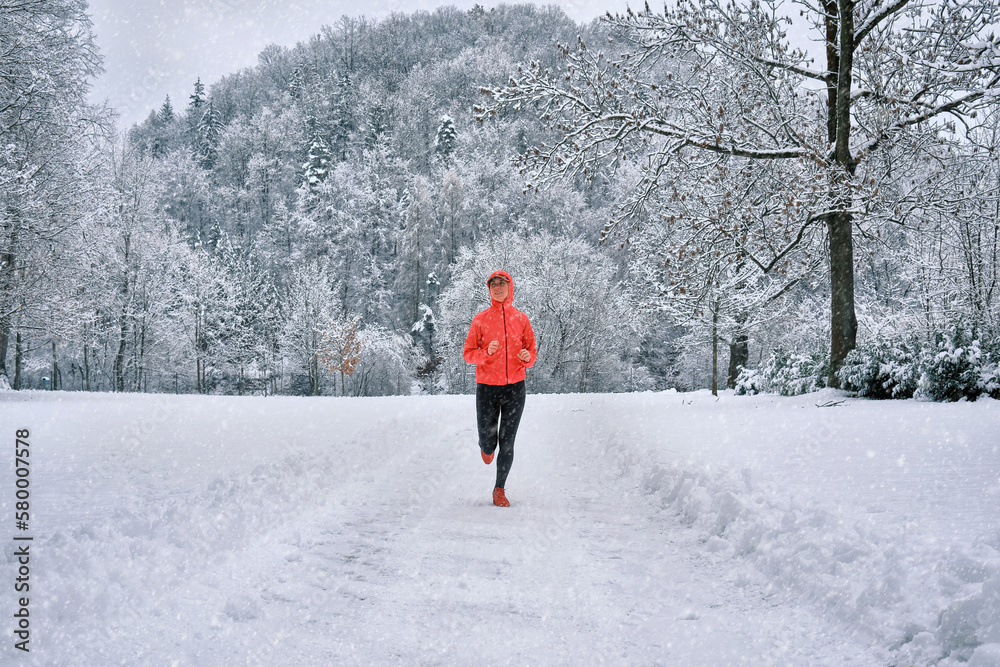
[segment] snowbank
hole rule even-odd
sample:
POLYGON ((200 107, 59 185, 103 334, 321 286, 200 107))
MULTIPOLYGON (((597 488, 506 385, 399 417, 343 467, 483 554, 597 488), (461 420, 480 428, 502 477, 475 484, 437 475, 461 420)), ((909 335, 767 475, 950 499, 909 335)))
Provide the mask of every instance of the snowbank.
MULTIPOLYGON (((121 657, 122 653, 137 661, 143 659, 146 646, 121 632, 134 629, 128 619, 190 617, 183 598, 199 587, 225 589, 224 583, 217 581, 218 571, 276 538, 290 519, 301 521, 304 515, 335 511, 330 491, 345 482, 344 469, 328 456, 318 455, 297 455, 256 466, 251 472, 229 477, 216 477, 202 492, 153 503, 132 496, 130 506, 117 508, 104 520, 59 530, 38 546, 38 571, 44 573, 39 603, 38 649, 47 653, 46 664, 80 664, 72 651, 62 654, 63 647, 79 646, 82 637, 95 642, 91 656, 121 657)), ((215 610, 209 610, 209 623, 220 623, 222 615, 239 622, 260 615, 259 603, 240 589, 222 592, 215 610)), ((205 603, 217 596, 205 596, 203 592, 197 594, 205 603)))
POLYGON ((846 520, 831 498, 819 495, 802 504, 773 483, 761 482, 749 467, 734 469, 712 462, 699 466, 674 466, 659 464, 645 452, 634 452, 616 459, 644 490, 697 534, 706 552, 718 559, 745 560, 755 569, 742 571, 741 577, 753 579, 784 599, 804 599, 831 616, 873 637, 886 663, 900 667, 928 665, 1000 665, 1000 531, 971 541, 928 535, 904 523, 887 526, 876 520, 846 520))

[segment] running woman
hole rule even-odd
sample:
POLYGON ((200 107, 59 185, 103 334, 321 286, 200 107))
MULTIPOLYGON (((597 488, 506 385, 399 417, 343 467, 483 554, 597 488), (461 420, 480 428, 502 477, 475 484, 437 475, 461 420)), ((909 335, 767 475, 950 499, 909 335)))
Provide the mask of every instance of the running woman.
POLYGON ((513 459, 514 441, 524 405, 526 369, 533 365, 537 356, 534 334, 527 316, 512 306, 513 284, 510 274, 497 270, 486 280, 492 303, 490 307, 478 313, 473 319, 465 342, 463 357, 468 363, 476 365, 477 392, 476 399, 479 444, 483 461, 488 465, 498 453, 496 484, 493 493, 493 504, 500 507, 509 507, 504 488, 513 459))

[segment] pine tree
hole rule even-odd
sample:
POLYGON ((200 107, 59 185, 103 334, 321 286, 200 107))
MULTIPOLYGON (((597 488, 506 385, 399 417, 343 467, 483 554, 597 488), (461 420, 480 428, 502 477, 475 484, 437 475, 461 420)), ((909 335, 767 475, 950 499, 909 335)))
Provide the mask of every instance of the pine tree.
MULTIPOLYGON (((303 167, 305 171, 304 179, 310 188, 315 188, 326 179, 331 167, 331 158, 329 146, 318 131, 314 129, 312 133, 307 160, 303 167)), ((315 127, 315 122, 309 124, 315 127)))
POLYGON ((167 95, 158 113, 157 117, 160 122, 165 125, 170 124, 174 119, 174 113, 169 95, 167 95))
POLYGON ((383 102, 379 101, 374 104, 370 110, 369 119, 369 128, 366 138, 366 145, 369 149, 375 147, 389 130, 389 111, 388 106, 383 102))
POLYGON ((186 118, 187 126, 185 131, 190 141, 190 145, 196 155, 200 152, 200 141, 199 126, 204 114, 202 109, 205 103, 205 87, 201 82, 199 77, 194 85, 194 92, 189 97, 188 113, 186 118))
POLYGON ((189 107, 193 112, 199 110, 205 104, 205 87, 200 81, 200 76, 194 85, 194 93, 188 97, 190 98, 189 107))
POLYGON ((289 91, 292 98, 297 102, 302 102, 303 78, 302 65, 296 65, 293 70, 291 78, 289 82, 289 91))
POLYGON ((330 120, 332 153, 338 160, 346 159, 347 147, 352 125, 352 106, 351 102, 352 88, 352 82, 349 74, 345 71, 338 81, 336 93, 334 97, 330 120))
POLYGON ((445 162, 449 162, 456 146, 457 138, 457 134, 453 119, 446 114, 441 117, 434 144, 437 152, 445 162))
POLYGON ((197 135, 199 139, 196 157, 203 168, 209 169, 213 167, 217 158, 217 150, 222 128, 221 118, 210 100, 207 109, 197 127, 197 135))

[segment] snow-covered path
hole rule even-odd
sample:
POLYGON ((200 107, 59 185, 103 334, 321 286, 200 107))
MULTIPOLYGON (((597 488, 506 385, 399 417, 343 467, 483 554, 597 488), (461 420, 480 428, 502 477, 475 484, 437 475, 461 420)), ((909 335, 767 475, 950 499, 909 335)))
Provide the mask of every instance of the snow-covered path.
POLYGON ((263 622, 291 628, 303 616, 315 619, 302 660, 321 658, 330 664, 682 664, 688 665, 875 664, 837 630, 802 612, 773 606, 756 591, 737 588, 717 569, 686 549, 676 527, 660 525, 643 498, 622 478, 610 473, 597 438, 568 446, 552 436, 580 430, 547 415, 545 420, 525 418, 519 453, 517 485, 510 484, 514 505, 507 512, 489 504, 491 472, 479 460, 471 427, 462 427, 445 439, 431 425, 426 436, 411 440, 412 453, 384 469, 363 492, 337 509, 335 521, 318 521, 314 532, 270 583, 272 594, 288 603, 273 606, 263 622))
MULTIPOLYGON (((784 436, 771 437, 775 421, 757 425, 747 412, 769 409, 794 436, 794 418, 817 398, 727 397, 725 402, 674 395, 602 396, 531 396, 518 439, 514 468, 507 485, 512 508, 494 508, 489 501, 494 469, 483 465, 475 445, 473 399, 467 396, 346 399, 61 396, 38 394, 0 397, 0 421, 32 428, 40 606, 36 607, 36 664, 514 664, 857 665, 896 664, 934 664, 944 647, 967 658, 990 638, 990 582, 1000 581, 989 545, 966 551, 955 567, 882 526, 846 529, 843 517, 891 518, 892 510, 857 508, 827 461, 811 468, 784 436), (905 567, 921 565, 913 556, 925 556, 958 579, 938 607, 972 599, 985 642, 958 619, 966 644, 956 646, 954 628, 914 606, 907 582, 883 600, 877 593, 905 567), (712 412, 725 431, 736 421, 747 445, 764 459, 753 471, 719 451, 720 432, 711 428, 712 412), (791 474, 812 470, 813 506, 788 505, 779 491, 791 474), (901 623, 911 628, 909 638, 888 636, 901 623)), ((998 426, 996 404, 951 408, 950 434, 965 444, 998 426)), ((981 459, 970 463, 988 485, 999 482, 987 442, 981 459)), ((2 502, 9 512, 9 471, 4 472, 2 502)), ((853 401, 863 410, 887 404, 853 401)), ((915 441, 913 451, 933 450, 915 441)))

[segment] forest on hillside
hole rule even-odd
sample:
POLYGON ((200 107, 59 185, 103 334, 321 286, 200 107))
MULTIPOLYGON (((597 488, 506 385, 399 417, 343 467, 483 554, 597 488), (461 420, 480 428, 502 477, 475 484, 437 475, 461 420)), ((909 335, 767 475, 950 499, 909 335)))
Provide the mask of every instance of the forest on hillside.
POLYGON ((531 318, 540 347, 528 390, 554 392, 716 388, 797 393, 832 384, 877 397, 924 395, 945 400, 1000 392, 1000 38, 1000 10, 987 0, 925 7, 840 0, 796 19, 832 43, 822 63, 788 45, 789 22, 769 1, 733 6, 706 2, 575 23, 557 8, 523 4, 393 14, 382 20, 346 17, 293 47, 269 46, 255 65, 214 82, 193 81, 188 99, 168 99, 133 128, 117 128, 114 110, 87 103, 89 83, 102 66, 84 4, 72 0, 1 6, 0 86, 0 384, 16 389, 244 394, 373 395, 472 392, 475 372, 460 355, 471 316, 488 305, 484 277, 500 267, 514 275, 514 304, 531 318))

